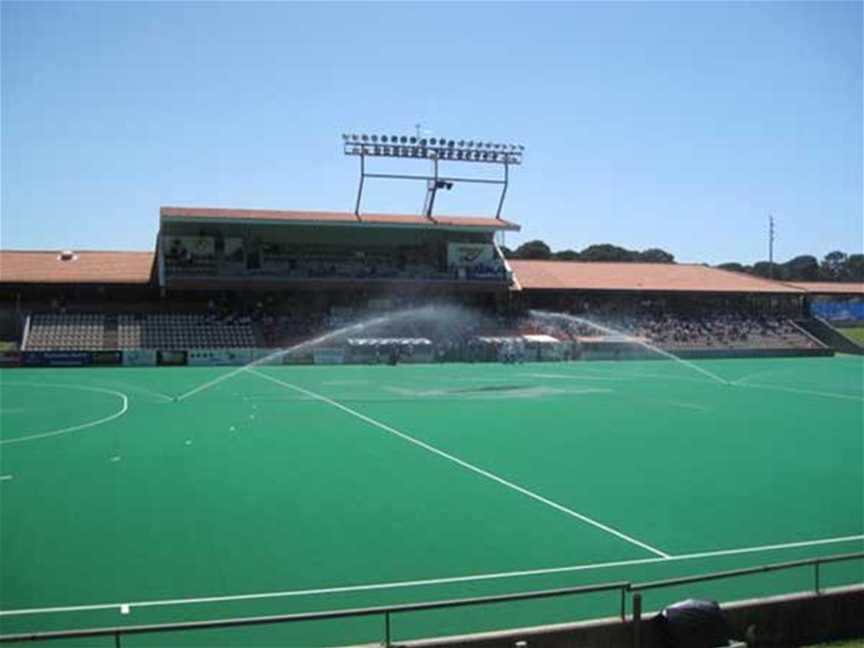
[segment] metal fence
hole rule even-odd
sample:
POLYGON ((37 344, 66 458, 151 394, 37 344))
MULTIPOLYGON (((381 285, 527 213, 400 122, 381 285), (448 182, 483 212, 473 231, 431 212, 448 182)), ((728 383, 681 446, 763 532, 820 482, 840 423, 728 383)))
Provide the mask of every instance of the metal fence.
POLYGON ((382 618, 383 644, 388 647, 392 645, 391 620, 393 616, 432 610, 472 606, 618 591, 620 595, 618 613, 622 621, 626 621, 627 592, 632 594, 633 622, 637 647, 642 611, 642 592, 650 590, 810 566, 814 569, 813 592, 821 595, 820 566, 824 564, 864 559, 864 551, 819 558, 801 560, 671 579, 638 583, 623 581, 576 587, 480 597, 435 601, 420 603, 292 614, 145 625, 138 625, 0 635, 0 643, 6 643, 94 637, 113 637, 115 646, 121 647, 122 636, 213 629, 375 616, 382 618))

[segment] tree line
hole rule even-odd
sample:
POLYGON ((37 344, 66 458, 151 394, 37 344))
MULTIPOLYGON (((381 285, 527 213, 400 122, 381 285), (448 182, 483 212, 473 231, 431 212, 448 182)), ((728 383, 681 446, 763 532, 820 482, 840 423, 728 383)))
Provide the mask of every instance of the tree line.
MULTIPOLYGON (((827 254, 820 260, 812 255, 799 255, 783 263, 760 261, 750 265, 733 262, 718 264, 717 268, 784 281, 824 281, 851 282, 864 281, 864 254, 850 254, 837 250, 827 254)), ((675 258, 670 252, 657 248, 650 248, 642 251, 629 249, 610 244, 597 244, 589 246, 580 251, 569 249, 554 252, 543 240, 533 240, 523 244, 514 249, 503 246, 502 251, 507 259, 551 260, 597 262, 638 262, 675 263, 675 258)))

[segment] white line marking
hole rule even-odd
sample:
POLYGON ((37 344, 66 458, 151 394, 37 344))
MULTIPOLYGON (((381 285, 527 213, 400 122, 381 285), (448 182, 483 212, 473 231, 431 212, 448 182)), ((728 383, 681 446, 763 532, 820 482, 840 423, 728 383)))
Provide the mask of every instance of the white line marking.
POLYGON ((7 474, 5 475, 0 475, 0 481, 8 481, 13 479, 15 477, 11 474, 7 474))
POLYGON ((367 423, 401 438, 484 477, 518 492, 557 510, 661 557, 670 558, 668 554, 659 549, 625 534, 611 527, 542 496, 536 493, 454 456, 435 447, 324 396, 251 369, 250 373, 313 398, 330 405, 367 423))
POLYGON ((848 394, 844 394, 832 392, 825 392, 796 388, 762 384, 737 382, 731 384, 738 387, 764 389, 806 395, 811 395, 829 398, 858 401, 864 401, 864 397, 848 394))
POLYGON ((28 383, 4 383, 8 385, 27 386, 36 388, 49 387, 55 387, 105 393, 119 397, 122 401, 121 409, 110 415, 97 420, 53 431, 0 441, 0 445, 17 443, 60 435, 85 429, 109 422, 124 415, 128 409, 128 397, 124 393, 104 388, 76 385, 45 383, 34 384, 28 383))
MULTIPOLYGON (((280 598, 415 587, 492 580, 595 570, 674 561, 683 561, 743 554, 841 543, 864 540, 864 535, 851 536, 760 546, 677 555, 669 558, 654 557, 592 564, 585 564, 517 571, 406 581, 400 581, 331 587, 325 588, 231 595, 226 595, 179 599, 150 600, 125 603, 131 607, 154 607, 275 598, 280 598)), ((103 603, 98 604, 7 610, 0 610, 0 616, 17 616, 47 613, 75 612, 92 610, 115 609, 122 603, 103 603)))
POLYGON ((699 405, 691 403, 672 401, 659 401, 672 406, 684 409, 686 409, 704 412, 710 411, 710 409, 706 407, 699 405))
POLYGON ((223 374, 192 389, 180 395, 174 397, 174 401, 182 401, 196 394, 231 378, 236 375, 249 370, 249 368, 258 364, 265 359, 260 360, 237 368, 225 374, 223 374))

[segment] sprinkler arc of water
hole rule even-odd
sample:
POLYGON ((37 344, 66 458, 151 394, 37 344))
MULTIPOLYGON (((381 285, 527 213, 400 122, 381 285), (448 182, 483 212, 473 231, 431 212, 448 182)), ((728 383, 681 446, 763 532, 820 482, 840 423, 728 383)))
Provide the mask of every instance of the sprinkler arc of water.
POLYGON ((272 353, 249 363, 173 397, 175 402, 179 402, 219 384, 242 373, 275 360, 321 344, 336 338, 373 327, 411 318, 415 318, 420 321, 425 320, 445 321, 448 316, 466 316, 467 312, 462 308, 450 306, 430 306, 408 309, 389 314, 366 319, 334 330, 284 349, 278 349, 272 353))
POLYGON ((530 315, 542 319, 560 319, 585 325, 607 334, 618 336, 629 342, 634 343, 660 355, 668 358, 690 369, 702 374, 723 385, 730 385, 729 382, 716 374, 672 353, 658 347, 650 343, 607 326, 599 324, 585 318, 565 313, 561 313, 538 310, 531 310, 530 315))

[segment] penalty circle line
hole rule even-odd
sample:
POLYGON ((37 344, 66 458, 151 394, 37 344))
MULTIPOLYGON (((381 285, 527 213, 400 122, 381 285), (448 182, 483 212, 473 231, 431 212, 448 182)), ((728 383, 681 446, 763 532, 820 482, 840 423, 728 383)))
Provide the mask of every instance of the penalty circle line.
POLYGON ((111 421, 124 415, 128 409, 128 396, 122 392, 98 387, 52 383, 43 383, 39 384, 29 383, 3 383, 7 385, 35 387, 52 387, 103 393, 115 396, 121 399, 122 405, 120 409, 112 414, 99 419, 68 427, 12 439, 0 440, 0 445, 6 445, 56 436, 97 426, 111 421))

